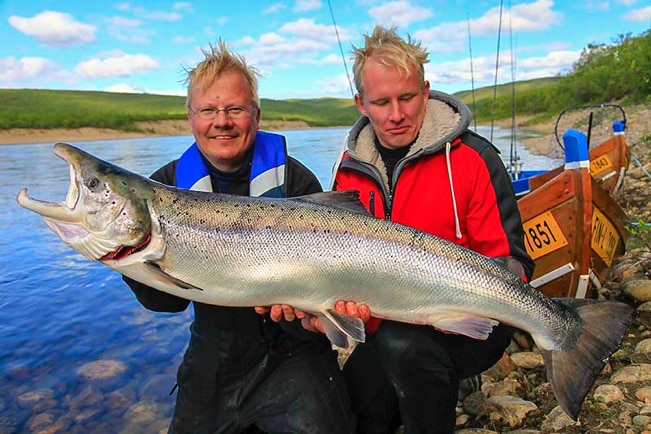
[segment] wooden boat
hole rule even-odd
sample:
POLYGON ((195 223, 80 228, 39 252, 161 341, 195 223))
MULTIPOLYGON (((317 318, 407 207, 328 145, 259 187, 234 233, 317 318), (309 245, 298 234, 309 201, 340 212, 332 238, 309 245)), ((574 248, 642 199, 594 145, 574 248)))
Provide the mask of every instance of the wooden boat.
POLYGON ((589 157, 587 138, 581 131, 569 130, 563 135, 566 157, 566 163, 557 174, 518 199, 518 204, 525 231, 525 245, 536 266, 531 283, 549 297, 565 297, 596 298, 603 279, 614 258, 624 253, 627 233, 624 228, 625 214, 608 190, 604 189, 604 183, 590 175, 592 163, 589 157))
MULTIPOLYGON (((598 184, 613 197, 621 187, 630 162, 630 153, 625 136, 626 120, 624 111, 620 106, 613 104, 604 104, 597 106, 581 106, 571 107, 563 111, 559 116, 556 122, 554 137, 563 151, 564 147, 558 135, 559 124, 566 118, 580 110, 589 110, 588 121, 588 142, 590 162, 590 172, 598 184), (589 140, 595 128, 594 121, 594 108, 600 109, 609 108, 615 108, 621 112, 621 118, 612 123, 612 135, 596 145, 592 146, 589 140)), ((564 166, 559 166, 551 170, 523 171, 512 173, 514 188, 518 197, 523 196, 545 184, 550 180, 564 171, 564 166)), ((571 124, 580 124, 584 116, 574 116, 571 124)))

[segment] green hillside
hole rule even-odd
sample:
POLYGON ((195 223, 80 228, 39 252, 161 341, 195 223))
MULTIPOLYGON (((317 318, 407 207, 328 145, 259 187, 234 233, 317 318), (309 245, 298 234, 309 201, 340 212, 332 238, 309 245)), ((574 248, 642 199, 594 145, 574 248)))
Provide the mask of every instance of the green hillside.
MULTIPOLYGON (((21 89, 0 89, 0 129, 17 128, 73 128, 86 127, 109 128, 124 130, 136 130, 136 121, 149 121, 186 118, 185 97, 148 94, 136 94, 84 91, 21 89)), ((280 120, 303 121, 310 126, 331 126, 352 125, 357 118, 358 114, 351 99, 320 98, 316 99, 274 100, 262 99, 261 104, 264 120, 280 120)))

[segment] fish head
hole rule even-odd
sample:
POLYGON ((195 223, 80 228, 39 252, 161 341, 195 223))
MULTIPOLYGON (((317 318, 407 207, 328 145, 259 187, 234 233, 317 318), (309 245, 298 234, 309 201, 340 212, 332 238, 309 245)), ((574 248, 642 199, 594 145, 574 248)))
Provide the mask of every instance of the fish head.
POLYGON ((153 194, 151 183, 147 179, 100 159, 69 144, 57 143, 53 149, 54 154, 68 162, 70 169, 70 185, 64 203, 56 203, 33 199, 27 195, 27 189, 21 190, 16 199, 19 205, 40 215, 46 224, 51 229, 69 246, 91 260, 105 261, 127 256, 132 253, 145 247, 151 237, 152 220, 150 215, 148 202, 153 194))

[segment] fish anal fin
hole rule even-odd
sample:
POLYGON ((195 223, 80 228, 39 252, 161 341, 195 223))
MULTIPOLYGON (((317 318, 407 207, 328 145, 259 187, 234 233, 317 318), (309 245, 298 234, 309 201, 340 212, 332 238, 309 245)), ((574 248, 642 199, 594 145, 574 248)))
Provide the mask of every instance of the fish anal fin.
POLYGON ((439 319, 432 324, 439 329, 467 336, 476 339, 484 340, 488 338, 494 326, 499 325, 498 321, 489 318, 474 316, 458 316, 439 319))

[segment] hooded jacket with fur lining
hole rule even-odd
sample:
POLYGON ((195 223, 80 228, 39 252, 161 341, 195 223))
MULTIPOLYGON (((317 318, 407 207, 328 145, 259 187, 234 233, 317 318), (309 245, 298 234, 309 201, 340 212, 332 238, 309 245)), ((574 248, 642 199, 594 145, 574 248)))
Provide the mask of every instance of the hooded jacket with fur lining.
POLYGON ((337 170, 333 186, 335 190, 358 190, 362 202, 373 215, 415 228, 453 242, 489 257, 511 257, 523 265, 527 280, 532 276, 534 265, 524 246, 524 232, 510 178, 496 148, 486 139, 468 130, 472 116, 466 105, 452 95, 431 91, 424 120, 418 136, 405 157, 396 164, 392 180, 387 179, 385 166, 375 146, 376 135, 367 117, 360 117, 348 135, 347 149, 337 170))

